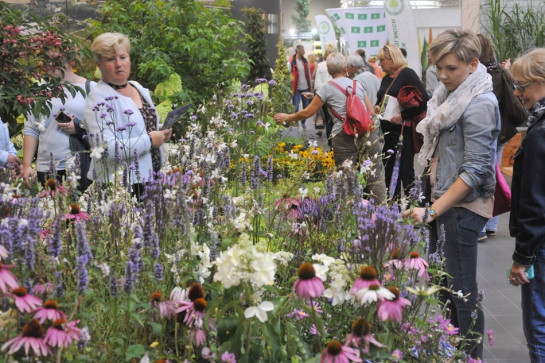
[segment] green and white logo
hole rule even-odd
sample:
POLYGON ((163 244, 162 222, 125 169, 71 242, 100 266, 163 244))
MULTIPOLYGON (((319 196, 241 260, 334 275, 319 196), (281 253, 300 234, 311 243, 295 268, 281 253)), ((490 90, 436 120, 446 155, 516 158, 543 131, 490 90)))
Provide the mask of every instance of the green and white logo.
POLYGON ((329 32, 330 28, 329 24, 325 21, 320 23, 318 29, 319 27, 319 32, 323 34, 327 34, 329 32))
POLYGON ((404 9, 404 0, 385 0, 384 3, 385 11, 389 13, 390 15, 394 16, 398 15, 402 13, 404 9))

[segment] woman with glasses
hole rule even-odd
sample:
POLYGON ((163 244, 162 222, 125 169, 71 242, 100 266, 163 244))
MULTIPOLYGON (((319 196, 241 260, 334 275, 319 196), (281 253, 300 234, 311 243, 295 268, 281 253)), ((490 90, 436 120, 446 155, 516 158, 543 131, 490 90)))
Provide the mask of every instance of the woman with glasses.
MULTIPOLYGON (((498 165, 501 163, 502 153, 506 143, 517 133, 516 127, 521 125, 526 119, 526 112, 518 99, 513 93, 513 80, 509 72, 496 62, 494 54, 494 50, 491 42, 487 36, 483 34, 478 34, 479 39, 482 47, 479 61, 486 66, 488 73, 492 76, 493 91, 498 101, 501 119, 501 128, 497 143, 496 158, 498 165)), ((483 241, 489 236, 495 236, 498 226, 498 215, 487 221, 485 226, 479 236, 479 241, 483 241)))
MULTIPOLYGON (((446 261, 446 294, 440 297, 450 311, 452 324, 459 328, 460 335, 465 338, 463 349, 474 358, 482 358, 483 351, 484 315, 479 304, 479 293, 477 283, 477 265, 478 237, 487 220, 492 216, 495 185, 495 164, 496 142, 500 129, 500 118, 498 104, 493 89, 491 77, 479 60, 481 45, 478 36, 473 31, 456 29, 442 32, 430 44, 429 55, 436 68, 441 83, 436 89, 430 101, 426 118, 419 123, 416 129, 424 135, 424 143, 418 157, 422 165, 431 159, 432 205, 428 208, 415 208, 405 212, 403 216, 410 217, 416 222, 429 223, 436 220, 436 225, 444 227, 443 255, 446 261)), ((437 252, 438 233, 434 230, 430 235, 430 253, 437 252)))
POLYGON ((523 320, 523 327, 529 350, 529 354, 532 362, 545 362, 545 195, 545 184, 543 180, 545 165, 545 49, 540 47, 520 57, 512 64, 511 73, 515 81, 515 94, 529 112, 527 133, 515 155, 514 160, 512 184, 512 201, 509 228, 511 236, 515 238, 516 244, 508 282, 516 286, 521 286, 521 300, 523 320), (533 266, 535 278, 531 279, 525 275, 529 266, 533 266))
POLYGON ((426 104, 429 98, 425 88, 415 71, 407 67, 405 58, 399 48, 393 45, 385 45, 377 54, 382 70, 387 73, 382 79, 377 96, 377 103, 374 110, 378 113, 387 94, 397 98, 400 90, 405 86, 413 86, 419 89, 422 95, 422 100, 417 107, 404 110, 387 120, 381 120, 381 128, 384 135, 384 145, 383 149, 385 170, 385 178, 386 186, 390 187, 395 161, 395 151, 403 129, 403 147, 401 155, 399 174, 399 180, 396 185, 394 196, 399 198, 401 191, 401 183, 403 183, 404 192, 407 196, 415 180, 414 161, 415 147, 413 141, 413 129, 416 125, 414 119, 426 111, 426 104))

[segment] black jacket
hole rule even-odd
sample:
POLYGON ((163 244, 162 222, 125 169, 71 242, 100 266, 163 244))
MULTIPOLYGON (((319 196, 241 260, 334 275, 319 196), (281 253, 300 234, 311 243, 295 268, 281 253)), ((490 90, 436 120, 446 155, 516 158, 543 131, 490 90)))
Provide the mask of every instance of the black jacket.
POLYGON ((538 250, 545 248, 545 179, 545 114, 538 120, 529 129, 514 157, 513 175, 511 188, 512 192, 512 200, 509 226, 511 236, 516 238, 515 252, 512 257, 515 262, 527 266, 533 264, 538 250))

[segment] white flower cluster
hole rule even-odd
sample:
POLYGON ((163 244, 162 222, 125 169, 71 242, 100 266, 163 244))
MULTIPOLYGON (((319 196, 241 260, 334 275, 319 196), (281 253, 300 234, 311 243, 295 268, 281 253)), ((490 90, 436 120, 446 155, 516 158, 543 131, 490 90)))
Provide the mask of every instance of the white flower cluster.
POLYGON ((268 252, 264 243, 253 244, 248 235, 244 233, 239 238, 237 243, 221 253, 214 263, 218 269, 214 277, 214 281, 220 281, 225 288, 229 288, 245 282, 251 283, 253 287, 261 287, 267 285, 273 285, 277 266, 275 262, 277 258, 284 262, 287 258, 287 253, 285 252, 277 256, 275 253, 268 252))
POLYGON ((349 273, 344 262, 341 260, 322 254, 314 254, 311 259, 322 263, 313 264, 317 276, 325 282, 329 281, 329 287, 324 292, 324 297, 332 299, 332 305, 334 306, 343 304, 346 301, 354 301, 353 295, 349 291, 350 287, 347 282, 349 279, 349 273), (329 273, 330 280, 328 280, 328 275, 329 273))

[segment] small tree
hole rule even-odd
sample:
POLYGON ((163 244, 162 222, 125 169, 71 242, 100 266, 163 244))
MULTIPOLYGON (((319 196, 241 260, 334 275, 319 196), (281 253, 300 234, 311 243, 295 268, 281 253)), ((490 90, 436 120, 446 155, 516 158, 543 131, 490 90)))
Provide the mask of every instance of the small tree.
MULTIPOLYGON (((75 40, 61 32, 50 17, 43 20, 33 17, 33 23, 28 22, 24 13, 8 8, 4 2, 0 2, 0 117, 8 124, 11 135, 16 135, 22 127, 16 120, 19 115, 29 113, 50 115, 51 98, 59 97, 64 101, 65 95, 61 79, 63 66, 70 60, 78 60, 78 54, 75 40)), ((75 94, 76 88, 67 84, 68 89, 75 94)))
POLYGON ((265 40, 263 31, 264 25, 262 17, 263 13, 263 9, 247 8, 243 8, 242 11, 247 20, 245 28, 246 32, 249 36, 247 44, 247 52, 252 63, 249 76, 251 80, 258 78, 265 78, 269 79, 271 76, 270 67, 269 67, 265 40))
POLYGON ((294 21, 298 34, 302 32, 306 32, 310 30, 311 21, 307 19, 310 12, 310 0, 296 0, 295 9, 298 16, 292 15, 292 20, 294 21))
POLYGON ((291 113, 294 111, 294 107, 291 101, 292 95, 292 78, 287 65, 287 61, 288 54, 283 45, 283 40, 281 36, 277 45, 278 52, 273 77, 277 84, 272 88, 272 92, 273 112, 280 112, 291 113))

